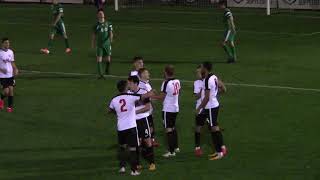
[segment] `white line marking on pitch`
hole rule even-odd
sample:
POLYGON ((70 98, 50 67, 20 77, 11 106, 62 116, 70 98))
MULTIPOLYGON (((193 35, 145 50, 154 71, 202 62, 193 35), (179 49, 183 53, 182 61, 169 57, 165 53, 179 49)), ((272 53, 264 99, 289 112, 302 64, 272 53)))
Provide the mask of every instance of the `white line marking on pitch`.
MULTIPOLYGON (((289 86, 271 85, 256 84, 238 83, 225 83, 226 85, 231 86, 250 87, 260 88, 279 89, 290 90, 303 91, 320 92, 320 89, 310 88, 291 87, 289 86)), ((22 70, 21 72, 25 74, 29 74, 27 73, 34 74, 52 74, 61 75, 80 76, 96 76, 96 74, 84 73, 76 73, 58 72, 50 72, 36 71, 22 70)), ((127 76, 108 75, 108 76, 105 77, 116 78, 127 78, 127 76)), ((152 78, 152 80, 159 81, 163 81, 163 79, 159 78, 152 78)), ((181 80, 181 82, 193 83, 193 81, 187 80, 181 80)))

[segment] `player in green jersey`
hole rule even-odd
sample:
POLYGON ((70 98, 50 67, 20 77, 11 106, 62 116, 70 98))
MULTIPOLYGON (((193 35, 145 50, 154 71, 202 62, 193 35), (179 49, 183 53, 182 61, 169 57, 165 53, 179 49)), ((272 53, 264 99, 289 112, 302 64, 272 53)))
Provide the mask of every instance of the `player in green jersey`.
POLYGON ((220 2, 219 0, 219 7, 224 10, 224 15, 223 20, 225 24, 225 26, 224 39, 222 43, 223 49, 224 49, 228 56, 228 63, 232 63, 236 62, 237 56, 236 58, 236 53, 234 41, 236 33, 235 25, 234 23, 234 19, 231 11, 229 10, 231 9, 226 8, 226 2, 225 0, 221 0, 220 2))
POLYGON ((45 54, 49 54, 50 52, 50 48, 52 47, 53 41, 54 38, 56 34, 60 35, 64 37, 66 49, 65 52, 67 53, 71 53, 71 49, 69 46, 68 38, 67 35, 63 19, 64 17, 64 13, 62 5, 57 1, 59 0, 52 0, 52 4, 51 7, 53 16, 53 20, 49 36, 49 40, 47 48, 44 48, 40 50, 41 52, 45 54))
POLYGON ((97 17, 98 21, 94 27, 93 26, 92 41, 92 47, 97 49, 96 50, 96 56, 99 78, 104 78, 104 74, 102 65, 102 61, 106 62, 105 70, 105 74, 109 74, 109 69, 111 61, 111 44, 113 40, 113 30, 111 22, 107 21, 104 14, 103 10, 99 10, 97 14, 97 17))

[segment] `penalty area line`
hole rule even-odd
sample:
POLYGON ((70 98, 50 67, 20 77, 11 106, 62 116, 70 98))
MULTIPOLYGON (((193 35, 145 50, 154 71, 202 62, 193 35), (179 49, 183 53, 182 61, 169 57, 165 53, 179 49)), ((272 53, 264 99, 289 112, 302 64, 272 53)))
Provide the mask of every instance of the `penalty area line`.
MULTIPOLYGON (((316 92, 320 93, 320 89, 312 88, 290 87, 292 86, 271 85, 261 84, 238 83, 230 83, 226 82, 225 84, 228 86, 248 87, 260 88, 277 89, 287 90, 302 91, 316 92)), ((47 74, 58 75, 77 76, 95 76, 98 74, 85 73, 81 73, 61 72, 51 72, 39 71, 25 70, 21 70, 21 73, 24 74, 47 74)), ((105 76, 108 78, 127 78, 127 76, 109 75, 105 76)), ((159 78, 153 78, 150 80, 157 81, 163 81, 163 79, 159 78)), ((181 82, 192 83, 194 82, 190 80, 181 80, 181 82)))

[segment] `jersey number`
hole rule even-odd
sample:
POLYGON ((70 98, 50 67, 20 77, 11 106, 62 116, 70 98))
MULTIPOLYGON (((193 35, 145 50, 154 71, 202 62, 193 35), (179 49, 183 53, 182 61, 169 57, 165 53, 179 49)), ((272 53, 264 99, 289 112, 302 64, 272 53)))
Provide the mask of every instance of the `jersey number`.
POLYGON ((127 110, 125 106, 126 106, 126 102, 125 99, 120 99, 119 103, 121 104, 120 110, 122 111, 120 112, 126 112, 127 110))
POLYGON ((173 96, 174 94, 174 96, 179 94, 180 85, 177 81, 176 83, 173 83, 174 89, 173 96))

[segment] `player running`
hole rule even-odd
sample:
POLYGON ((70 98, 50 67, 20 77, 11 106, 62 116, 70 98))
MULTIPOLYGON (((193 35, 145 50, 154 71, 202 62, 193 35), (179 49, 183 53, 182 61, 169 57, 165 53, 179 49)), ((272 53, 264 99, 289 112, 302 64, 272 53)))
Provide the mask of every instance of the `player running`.
POLYGON ((111 62, 111 44, 113 40, 113 28, 112 23, 106 20, 103 10, 99 10, 97 14, 97 17, 98 21, 94 27, 93 26, 92 43, 92 48, 96 48, 96 56, 99 79, 104 79, 104 73, 108 75, 110 73, 109 70, 111 62), (105 72, 103 72, 103 70, 102 61, 106 61, 105 72))
POLYGON ((69 45, 68 37, 66 31, 63 19, 64 19, 64 11, 62 5, 57 1, 59 0, 52 0, 52 3, 51 7, 53 16, 53 20, 50 33, 49 36, 49 40, 47 48, 44 48, 40 50, 41 52, 45 54, 49 54, 52 47, 53 41, 56 34, 63 36, 65 43, 66 48, 65 51, 67 53, 71 53, 71 49, 69 45))
POLYGON ((174 77, 175 75, 175 70, 173 66, 171 65, 167 65, 164 70, 165 81, 162 83, 160 95, 151 97, 155 99, 159 99, 163 101, 163 110, 162 114, 163 120, 164 125, 168 140, 168 152, 164 154, 163 153, 163 157, 168 158, 176 156, 176 153, 181 151, 180 150, 178 146, 178 136, 176 126, 176 120, 179 110, 179 93, 181 88, 180 81, 174 77))
POLYGON ((223 82, 216 77, 211 71, 212 71, 212 64, 209 62, 204 62, 201 66, 201 71, 205 78, 204 81, 205 94, 201 103, 196 110, 196 115, 200 114, 201 113, 203 117, 202 120, 203 121, 207 119, 209 120, 209 125, 212 137, 212 140, 215 147, 216 153, 210 155, 210 160, 215 160, 223 158, 227 153, 227 150, 225 144, 224 146, 223 137, 220 128, 218 124, 218 120, 219 104, 217 96, 218 96, 218 93, 222 93, 226 92, 226 88, 223 82))
POLYGON ((0 51, 0 83, 2 87, 3 90, 1 94, 0 106, 0 110, 4 110, 5 101, 4 103, 5 98, 8 98, 7 112, 9 113, 13 112, 13 106, 14 86, 15 83, 14 76, 17 76, 19 71, 15 63, 14 54, 12 50, 10 48, 10 42, 8 38, 3 38, 1 42, 2 43, 0 51))
POLYGON ((231 11, 229 10, 231 9, 226 8, 226 2, 225 0, 221 0, 219 3, 219 7, 224 10, 224 14, 223 21, 225 25, 224 39, 222 43, 223 48, 226 53, 228 56, 228 63, 235 63, 237 59, 234 41, 236 33, 236 28, 234 23, 234 19, 231 11))
MULTIPOLYGON (((194 81, 194 95, 196 99, 196 109, 199 107, 204 97, 204 81, 201 70, 201 66, 197 66, 199 67, 196 70, 196 74, 197 80, 194 81)), ((195 132, 195 155, 199 157, 199 155, 200 157, 203 153, 200 146, 200 138, 201 128, 204 126, 206 118, 204 115, 200 113, 200 114, 196 114, 195 121, 196 125, 195 132)), ((203 110, 201 108, 200 112, 203 110)))
POLYGON ((141 95, 129 94, 127 93, 128 89, 128 82, 122 80, 117 83, 117 87, 119 94, 112 99, 109 106, 109 112, 114 112, 117 116, 117 124, 118 140, 120 148, 119 154, 120 164, 120 168, 119 173, 125 173, 126 169, 125 170, 126 160, 126 149, 128 145, 128 147, 130 154, 129 158, 131 167, 131 175, 134 176, 140 175, 137 169, 138 160, 136 150, 139 144, 138 137, 136 119, 136 109, 135 104, 140 102, 147 98, 149 98, 148 94, 141 95))
MULTIPOLYGON (((145 89, 149 92, 152 91, 152 87, 150 83, 150 74, 148 70, 149 69, 144 68, 140 68, 138 72, 138 77, 140 77, 140 81, 139 86, 140 88, 145 89)), ((153 114, 153 107, 151 107, 150 111, 150 115, 148 116, 148 120, 150 127, 151 134, 152 144, 154 147, 159 147, 160 144, 156 141, 155 136, 155 127, 152 112, 153 114)))
POLYGON ((139 69, 143 68, 144 66, 143 57, 137 56, 133 58, 133 65, 134 69, 130 72, 129 76, 138 76, 138 73, 139 69))
MULTIPOLYGON (((156 170, 156 168, 154 160, 154 150, 152 144, 150 126, 148 121, 148 117, 150 116, 151 105, 150 98, 149 98, 142 101, 140 103, 136 104, 136 120, 138 132, 139 139, 141 143, 141 148, 142 156, 148 161, 149 165, 149 170, 152 171, 156 170)), ((147 90, 139 87, 139 78, 136 76, 130 76, 128 79, 128 85, 131 92, 129 93, 132 93, 136 95, 141 95, 146 94, 149 92, 147 90)), ((138 150, 138 154, 140 154, 140 150, 138 150)))

